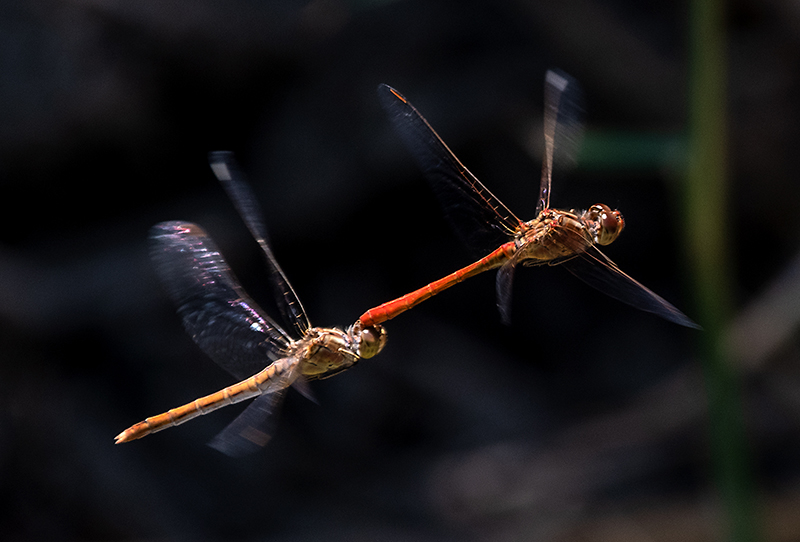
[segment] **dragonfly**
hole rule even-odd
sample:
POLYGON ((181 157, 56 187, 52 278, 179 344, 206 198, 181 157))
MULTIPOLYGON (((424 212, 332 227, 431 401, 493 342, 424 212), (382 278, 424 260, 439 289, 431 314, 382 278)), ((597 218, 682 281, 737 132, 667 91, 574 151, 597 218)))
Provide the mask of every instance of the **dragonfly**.
POLYGON ((470 172, 448 147, 422 115, 401 93, 387 85, 379 85, 379 98, 394 128, 433 188, 453 226, 465 242, 484 256, 477 261, 415 291, 366 311, 359 319, 365 325, 376 325, 388 320, 462 281, 491 269, 497 269, 496 286, 498 310, 504 323, 510 323, 511 288, 516 266, 559 265, 589 285, 618 300, 677 324, 692 328, 701 328, 671 304, 625 273, 598 248, 615 241, 626 225, 621 213, 604 204, 594 204, 585 211, 556 209, 550 207, 554 157, 570 158, 577 148, 580 133, 579 110, 579 90, 575 81, 563 72, 551 70, 545 76, 544 138, 545 146, 535 219, 522 221, 470 172))
POLYGON ((135 424, 118 435, 115 443, 128 442, 180 424, 228 405, 255 398, 253 402, 208 444, 214 448, 234 457, 255 452, 268 442, 273 432, 275 413, 288 387, 294 387, 309 397, 307 381, 331 377, 351 367, 361 359, 372 358, 382 350, 387 340, 387 332, 381 325, 365 325, 358 321, 345 329, 312 327, 301 303, 271 250, 258 204, 232 154, 228 152, 215 152, 210 155, 210 165, 264 254, 275 299, 284 320, 290 323, 289 331, 285 330, 247 295, 210 236, 197 224, 179 221, 164 222, 154 226, 151 233, 152 257, 158 274, 175 304, 186 330, 201 350, 240 381, 221 390, 135 424))

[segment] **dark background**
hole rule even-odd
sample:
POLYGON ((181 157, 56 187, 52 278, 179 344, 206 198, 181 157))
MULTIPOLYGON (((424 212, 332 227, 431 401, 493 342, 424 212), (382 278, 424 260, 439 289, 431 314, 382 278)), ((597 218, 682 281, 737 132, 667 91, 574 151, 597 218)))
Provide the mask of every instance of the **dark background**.
MULTIPOLYGON (((154 274, 147 253, 147 230, 159 220, 182 219, 200 223, 213 235, 250 294, 272 313, 261 255, 206 164, 209 150, 235 150, 263 206, 275 252, 316 326, 349 325, 366 309, 405 293, 472 261, 441 214, 438 203, 380 109, 374 89, 389 83, 410 98, 468 167, 520 217, 533 218, 540 165, 543 74, 558 66, 581 82, 586 96, 587 139, 576 171, 554 179, 554 206, 584 207, 600 201, 622 210, 628 228, 606 251, 621 267, 693 317, 694 309, 683 246, 681 205, 687 112, 687 4, 664 1, 282 1, 107 2, 103 1, 4 2, 0 10, 0 180, 4 205, 0 227, 0 522, 3 539, 528 540, 713 540, 722 537, 724 516, 714 481, 703 382, 695 351, 698 333, 639 312, 597 293, 559 269, 523 269, 516 274, 512 326, 502 326, 495 308, 493 272, 470 280, 390 322, 387 350, 339 377, 312 384, 319 406, 289 392, 276 436, 263 452, 240 460, 224 456, 204 445, 242 409, 235 406, 136 442, 115 447, 112 437, 135 422, 231 384, 232 380, 192 344, 154 274)), ((791 2, 743 0, 728 5, 730 207, 727 214, 736 312, 731 334, 739 346, 730 359, 741 368, 748 437, 763 532, 768 540, 800 540, 798 318, 797 221, 800 120, 800 12, 791 2)))

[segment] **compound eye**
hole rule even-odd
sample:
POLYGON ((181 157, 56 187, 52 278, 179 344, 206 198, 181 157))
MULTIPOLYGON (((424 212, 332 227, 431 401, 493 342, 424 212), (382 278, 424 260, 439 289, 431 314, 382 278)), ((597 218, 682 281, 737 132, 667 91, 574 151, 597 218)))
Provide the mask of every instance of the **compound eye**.
POLYGON ((599 225, 597 236, 597 243, 601 245, 607 245, 614 241, 619 235, 624 228, 624 220, 620 212, 617 210, 612 211, 609 207, 603 204, 595 204, 590 210, 592 215, 599 225))
POLYGON ((386 330, 381 326, 377 325, 366 327, 361 331, 360 336, 359 355, 363 358, 367 359, 375 356, 382 350, 386 343, 387 339, 387 335, 386 330))
POLYGON ((610 232, 616 232, 620 225, 619 219, 622 216, 617 212, 609 212, 602 215, 602 227, 610 232))

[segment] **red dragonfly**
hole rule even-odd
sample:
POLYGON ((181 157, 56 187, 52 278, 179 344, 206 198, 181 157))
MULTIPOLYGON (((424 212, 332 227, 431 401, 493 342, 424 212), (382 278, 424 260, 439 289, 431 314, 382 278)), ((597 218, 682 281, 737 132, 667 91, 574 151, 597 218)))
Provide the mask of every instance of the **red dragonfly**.
POLYGON ((380 100, 394 127, 424 173, 444 207, 448 217, 467 244, 480 249, 482 254, 490 253, 474 263, 402 297, 369 310, 359 318, 364 325, 375 325, 390 319, 461 281, 488 270, 498 268, 496 284, 498 308, 505 323, 509 322, 512 278, 516 266, 558 265, 593 287, 616 299, 680 325, 693 328, 700 327, 668 302, 625 273, 598 249, 598 245, 606 245, 614 241, 624 228, 624 220, 620 212, 602 204, 595 204, 585 211, 552 209, 550 203, 554 154, 569 156, 576 146, 580 129, 576 96, 579 91, 573 79, 562 72, 548 71, 545 80, 544 136, 545 148, 536 218, 523 222, 484 186, 457 158, 413 105, 396 90, 383 84, 378 90, 380 100))
POLYGON ((257 202, 229 152, 211 153, 211 166, 265 255, 276 300, 284 318, 291 325, 291 333, 284 330, 244 292, 216 245, 201 227, 191 223, 176 221, 157 224, 152 231, 152 257, 161 279, 177 306, 185 328, 200 348, 217 363, 241 381, 224 389, 135 424, 116 437, 116 443, 128 442, 179 424, 228 405, 256 398, 241 414, 208 444, 228 455, 238 456, 254 452, 266 444, 272 433, 276 410, 289 386, 293 386, 308 396, 307 381, 331 376, 349 368, 362 358, 372 358, 383 349, 387 335, 381 325, 367 326, 359 322, 345 329, 312 327, 298 298, 270 249, 257 202))

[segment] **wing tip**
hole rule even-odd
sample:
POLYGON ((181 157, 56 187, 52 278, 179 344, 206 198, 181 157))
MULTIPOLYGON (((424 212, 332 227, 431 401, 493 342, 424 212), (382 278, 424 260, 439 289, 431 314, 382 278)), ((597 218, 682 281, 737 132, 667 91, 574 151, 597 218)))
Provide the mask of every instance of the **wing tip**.
POLYGON ((232 170, 235 166, 235 160, 232 152, 228 151, 213 151, 209 153, 209 163, 212 170, 219 181, 228 181, 232 180, 233 176, 232 170))
POLYGON ((157 239, 165 237, 170 237, 176 234, 185 235, 201 236, 206 234, 202 227, 192 222, 180 220, 166 221, 160 222, 151 227, 150 232, 151 239, 157 239))
POLYGON ((227 435, 223 435, 224 431, 213 438, 206 444, 210 447, 230 457, 238 458, 253 454, 263 449, 271 439, 272 435, 251 427, 235 438, 231 438, 227 435))
POLYGON ((696 323, 682 313, 677 317, 678 318, 671 320, 675 323, 682 326, 700 331, 703 331, 704 328, 700 325, 696 323))
POLYGON ((548 69, 545 75, 545 80, 546 84, 550 85, 561 91, 565 90, 570 82, 570 76, 569 76, 560 70, 556 69, 548 69))
POLYGON ((408 104, 407 99, 398 91, 392 87, 384 83, 380 83, 378 87, 378 91, 379 97, 382 101, 394 99, 397 99, 401 101, 406 104, 408 104))

